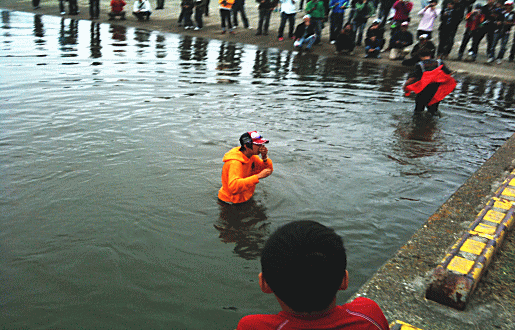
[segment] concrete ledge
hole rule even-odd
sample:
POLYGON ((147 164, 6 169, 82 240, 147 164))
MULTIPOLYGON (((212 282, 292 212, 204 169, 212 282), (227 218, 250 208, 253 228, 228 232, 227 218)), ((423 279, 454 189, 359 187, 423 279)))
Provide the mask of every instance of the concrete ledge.
POLYGON ((498 249, 501 245, 506 233, 512 227, 515 209, 515 170, 505 181, 478 215, 466 233, 457 241, 434 271, 431 281, 426 292, 426 298, 463 311, 470 297, 498 249))
MULTIPOLYGON (((489 294, 489 287, 493 284, 481 281, 476 289, 481 289, 482 295, 473 294, 469 299, 465 309, 461 311, 426 299, 426 291, 436 268, 449 252, 449 247, 453 247, 472 228, 471 223, 492 200, 495 204, 494 211, 510 206, 505 200, 514 201, 510 196, 513 191, 510 185, 506 186, 506 178, 512 176, 515 165, 515 133, 448 199, 378 271, 371 279, 360 288, 356 294, 349 298, 349 301, 358 296, 363 296, 375 300, 382 309, 389 321, 400 320, 422 329, 456 330, 485 329, 515 329, 515 315, 509 306, 515 306, 515 301, 508 295, 501 300, 494 294, 489 294), (500 190, 503 195, 496 196, 500 190)), ((495 276, 502 268, 489 270, 489 276, 495 276)), ((515 236, 515 231, 508 232, 505 239, 515 236)), ((495 257, 492 264, 496 262, 495 257)))

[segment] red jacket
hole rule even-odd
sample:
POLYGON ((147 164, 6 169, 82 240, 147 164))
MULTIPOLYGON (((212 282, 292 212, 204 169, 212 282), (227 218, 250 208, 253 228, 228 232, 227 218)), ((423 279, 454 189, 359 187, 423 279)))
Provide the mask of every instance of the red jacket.
POLYGON ((124 7, 126 4, 127 3, 123 0, 111 0, 110 5, 113 13, 114 12, 119 12, 123 11, 124 7))
POLYGON ((439 66, 439 67, 433 70, 423 72, 422 78, 418 81, 405 87, 406 97, 412 92, 419 93, 426 87, 431 83, 439 83, 440 85, 437 91, 434 96, 428 104, 431 105, 441 101, 446 96, 452 92, 456 86, 456 82, 454 78, 442 71, 443 64, 439 66))

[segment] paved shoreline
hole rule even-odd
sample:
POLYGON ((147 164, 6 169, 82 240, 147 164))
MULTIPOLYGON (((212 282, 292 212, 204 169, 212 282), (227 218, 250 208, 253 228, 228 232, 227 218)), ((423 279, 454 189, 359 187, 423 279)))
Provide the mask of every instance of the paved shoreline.
MULTIPOLYGON (((276 12, 272 13, 268 36, 255 36, 258 17, 257 3, 252 0, 246 0, 246 12, 252 30, 245 29, 240 25, 235 34, 221 34, 220 19, 217 0, 210 0, 209 9, 210 17, 204 17, 204 27, 201 31, 186 30, 176 24, 180 12, 179 8, 180 0, 165 0, 164 10, 153 10, 150 20, 141 22, 131 15, 133 1, 129 0, 125 9, 127 13, 127 21, 108 21, 109 0, 100 0, 100 16, 95 22, 116 24, 146 29, 236 42, 293 51, 292 40, 277 41, 277 33, 280 21, 280 13, 276 12)), ((462 22, 456 35, 455 44, 448 60, 445 61, 449 68, 457 73, 492 78, 507 81, 515 81, 515 62, 504 61, 501 65, 494 63, 486 64, 486 38, 481 42, 477 62, 454 61, 463 34, 464 22, 462 22)), ((373 61, 383 64, 401 66, 400 61, 391 61, 384 56, 380 59, 364 59, 364 47, 356 47, 353 55, 336 55, 334 51, 334 45, 329 44, 328 35, 328 27, 327 24, 322 33, 322 43, 314 48, 313 54, 330 57, 339 57, 363 61, 373 61)), ((59 12, 58 0, 41 0, 39 9, 34 9, 31 0, 3 0, 0 7, 5 9, 57 16, 61 16, 59 12)), ((80 12, 78 16, 62 15, 64 17, 89 20, 89 9, 88 0, 78 0, 80 12)), ((412 22, 409 29, 415 36, 419 20, 417 13, 420 9, 420 2, 414 0, 414 8, 412 12, 412 22)), ((439 22, 435 22, 434 43, 438 44, 438 35, 437 30, 439 22)), ((300 23, 303 13, 297 13, 296 18, 296 24, 300 23)), ((508 54, 504 55, 507 59, 509 53, 509 48, 513 39, 511 36, 508 45, 508 54)), ((150 0, 153 9, 156 5, 156 0, 150 0)), ((389 33, 388 29, 385 35, 388 43, 389 33)), ((370 18, 367 27, 372 22, 370 18)), ((65 3, 66 10, 69 7, 65 3)))

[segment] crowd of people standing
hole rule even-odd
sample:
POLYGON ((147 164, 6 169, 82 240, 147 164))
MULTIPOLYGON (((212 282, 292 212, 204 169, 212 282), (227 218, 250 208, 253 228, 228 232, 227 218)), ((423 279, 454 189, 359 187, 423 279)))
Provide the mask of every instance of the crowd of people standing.
MULTIPOLYGON (((244 29, 255 29, 255 36, 268 36, 273 13, 277 12, 279 26, 276 37, 279 42, 291 39, 295 48, 308 51, 322 42, 322 31, 328 29, 329 41, 338 53, 354 54, 359 46, 363 46, 363 56, 367 58, 379 58, 385 51, 391 60, 403 60, 403 63, 416 63, 417 53, 430 46, 435 58, 448 59, 455 45, 457 52, 456 60, 476 61, 481 43, 486 44, 486 53, 487 63, 496 62, 500 65, 507 53, 509 62, 515 59, 515 33, 510 33, 515 22, 515 13, 513 9, 513 0, 489 0, 485 3, 474 3, 480 0, 443 0, 442 4, 435 0, 421 0, 420 10, 414 11, 414 3, 410 0, 309 0, 304 4, 304 0, 253 0, 258 14, 257 27, 251 27, 246 13, 245 0, 218 0, 221 32, 234 34, 240 19, 244 29), (457 35, 461 24, 463 28, 463 36, 457 35), (303 17, 299 25, 296 21, 297 16, 303 17)), ((209 16, 209 0, 181 0, 179 8, 174 9, 178 14, 177 25, 186 29, 201 30, 204 26, 203 17, 209 16)), ((134 0, 131 13, 139 20, 149 20, 153 11, 149 0, 134 0)), ((125 0, 110 0, 111 10, 108 14, 111 19, 125 19, 125 0)), ((99 17, 99 0, 89 0, 91 20, 99 17)), ((69 15, 77 15, 79 11, 76 0, 68 0, 69 15)), ((65 0, 59 0, 59 9, 61 14, 66 14, 65 0)), ((164 0, 157 0, 155 10, 164 10, 164 0)), ((39 7, 39 0, 33 0, 34 9, 39 7)))

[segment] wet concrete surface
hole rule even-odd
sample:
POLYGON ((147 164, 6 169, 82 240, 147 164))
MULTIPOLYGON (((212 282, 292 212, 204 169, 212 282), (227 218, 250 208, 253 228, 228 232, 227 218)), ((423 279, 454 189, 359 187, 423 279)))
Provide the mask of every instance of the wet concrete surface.
MULTIPOLYGON (((365 296, 375 300, 382 308, 389 321, 400 320, 423 329, 515 329, 515 315, 512 310, 515 306, 513 294, 499 296, 499 290, 509 290, 510 288, 497 288, 482 279, 477 289, 482 294, 474 294, 463 312, 425 299, 425 293, 432 271, 443 258, 445 254, 464 232, 496 190, 514 168, 515 142, 514 134, 480 169, 443 204, 396 254, 395 256, 385 263, 371 280, 360 289, 356 296, 365 296)), ((495 278, 502 269, 499 265, 513 265, 513 260, 497 255, 486 276, 495 278)), ((511 230, 505 240, 505 244, 513 245, 514 230, 511 230)))

